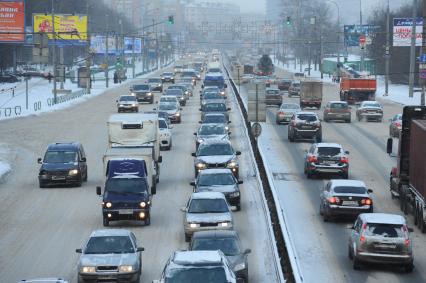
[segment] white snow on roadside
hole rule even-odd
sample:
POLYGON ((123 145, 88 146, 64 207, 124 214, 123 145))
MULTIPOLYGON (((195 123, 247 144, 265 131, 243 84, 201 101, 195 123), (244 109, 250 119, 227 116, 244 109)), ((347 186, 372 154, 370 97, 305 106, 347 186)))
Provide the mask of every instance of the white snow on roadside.
POLYGON ((7 163, 3 161, 0 161, 0 180, 1 182, 3 178, 10 172, 11 172, 11 166, 7 163))

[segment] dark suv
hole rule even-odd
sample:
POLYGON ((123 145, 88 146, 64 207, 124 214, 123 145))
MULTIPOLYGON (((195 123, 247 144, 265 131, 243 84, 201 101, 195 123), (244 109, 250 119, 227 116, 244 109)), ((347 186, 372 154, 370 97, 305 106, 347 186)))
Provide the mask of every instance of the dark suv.
POLYGON ((318 117, 316 113, 312 112, 296 112, 292 117, 288 126, 288 138, 291 143, 298 139, 313 139, 317 142, 322 142, 322 132, 321 121, 318 117))
POLYGON ((81 186, 83 181, 87 181, 88 174, 87 169, 86 156, 82 145, 76 141, 71 143, 54 143, 49 145, 43 159, 38 157, 38 162, 41 166, 39 172, 39 187, 44 188, 50 185, 61 185, 76 184, 77 186, 81 186))
POLYGON ((341 175, 344 179, 348 179, 349 173, 349 166, 348 151, 344 151, 341 145, 333 143, 318 143, 312 145, 305 157, 304 173, 310 178, 315 175, 321 174, 337 174, 341 175))

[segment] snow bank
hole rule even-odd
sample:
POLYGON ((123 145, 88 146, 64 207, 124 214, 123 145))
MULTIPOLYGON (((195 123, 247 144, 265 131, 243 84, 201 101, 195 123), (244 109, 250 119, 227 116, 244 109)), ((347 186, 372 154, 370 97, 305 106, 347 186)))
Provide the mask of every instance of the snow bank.
POLYGON ((10 172, 11 172, 11 168, 9 164, 5 162, 0 160, 0 182, 3 181, 4 177, 10 172))

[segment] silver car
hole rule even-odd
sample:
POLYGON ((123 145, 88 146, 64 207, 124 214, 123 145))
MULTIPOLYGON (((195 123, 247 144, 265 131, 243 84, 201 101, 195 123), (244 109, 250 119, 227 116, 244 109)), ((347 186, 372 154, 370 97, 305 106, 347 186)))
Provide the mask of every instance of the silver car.
POLYGON ((185 242, 189 242, 194 232, 208 230, 216 230, 220 229, 225 230, 233 230, 233 218, 231 210, 223 193, 217 192, 200 192, 192 194, 186 206, 181 209, 185 212, 184 221, 185 242))
POLYGON ((78 282, 81 283, 85 282, 114 281, 139 282, 141 275, 142 267, 141 252, 145 249, 137 246, 136 237, 132 232, 124 229, 110 229, 106 230, 97 230, 92 233, 89 238, 83 249, 76 249, 76 252, 81 254, 78 264, 78 282))
POLYGON ((281 104, 280 108, 277 112, 276 117, 276 123, 278 124, 285 123, 289 123, 294 113, 300 112, 301 110, 300 105, 295 103, 285 103, 281 104))
POLYGON ((379 263, 397 265, 402 266, 406 272, 410 272, 414 269, 413 260, 413 244, 409 234, 413 230, 408 228, 404 217, 399 215, 382 213, 361 213, 358 217, 351 229, 348 246, 348 257, 353 260, 353 268, 357 270, 361 268, 361 263, 379 263))
POLYGON ((116 100, 117 106, 118 113, 119 112, 124 112, 128 111, 133 112, 138 112, 139 110, 139 104, 135 95, 122 95, 116 100))
POLYGON ((231 132, 229 132, 226 128, 224 124, 201 124, 197 132, 194 132, 196 146, 196 150, 197 150, 199 145, 204 142, 210 140, 225 140, 229 141, 231 132))

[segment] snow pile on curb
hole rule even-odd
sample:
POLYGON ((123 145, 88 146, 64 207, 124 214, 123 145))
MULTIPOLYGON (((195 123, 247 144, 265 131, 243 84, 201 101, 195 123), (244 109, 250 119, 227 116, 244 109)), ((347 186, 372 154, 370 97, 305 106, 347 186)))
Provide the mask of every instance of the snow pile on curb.
POLYGON ((9 173, 11 172, 11 168, 9 164, 5 162, 0 160, 0 182, 3 181, 4 177, 9 173))

